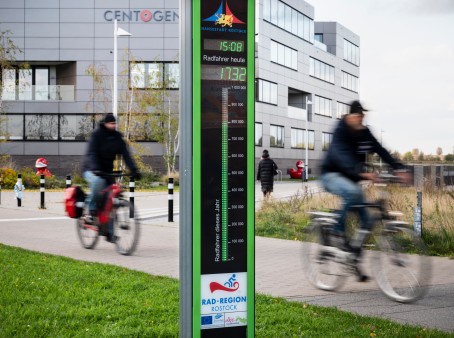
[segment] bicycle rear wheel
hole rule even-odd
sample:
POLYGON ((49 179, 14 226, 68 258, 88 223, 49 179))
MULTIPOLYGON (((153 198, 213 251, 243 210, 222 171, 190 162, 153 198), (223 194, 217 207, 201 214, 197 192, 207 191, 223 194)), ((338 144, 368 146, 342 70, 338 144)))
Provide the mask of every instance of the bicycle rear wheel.
POLYGON ((389 222, 381 233, 375 238, 380 251, 375 254, 373 260, 373 269, 377 283, 383 292, 390 298, 398 302, 407 303, 415 301, 423 297, 427 290, 427 286, 431 277, 431 269, 430 258, 427 254, 425 245, 420 237, 416 236, 406 223, 400 222, 389 222))
POLYGON ((96 245, 99 239, 99 234, 98 227, 95 225, 86 224, 84 218, 84 216, 81 217, 76 220, 76 227, 77 233, 83 247, 87 249, 93 249, 96 245))
POLYGON ((322 221, 314 219, 306 230, 305 239, 302 256, 304 273, 309 282, 319 289, 327 291, 335 291, 343 285, 348 274, 345 266, 338 257, 336 252, 341 250, 336 248, 323 245, 326 238, 322 233, 323 229, 331 226, 322 221))
POLYGON ((116 209, 114 220, 114 233, 116 237, 116 248, 118 253, 125 255, 130 255, 136 250, 140 234, 140 225, 138 219, 136 218, 137 210, 132 210, 134 217, 130 218, 130 212, 131 208, 135 208, 128 201, 124 200, 120 200, 119 205, 116 209))

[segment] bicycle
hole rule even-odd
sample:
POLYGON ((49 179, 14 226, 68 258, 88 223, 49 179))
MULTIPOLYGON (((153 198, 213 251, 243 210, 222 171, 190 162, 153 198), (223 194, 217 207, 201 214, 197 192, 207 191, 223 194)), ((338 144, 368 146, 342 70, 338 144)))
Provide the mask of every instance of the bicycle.
MULTIPOLYGON (((86 216, 88 212, 84 197, 82 202, 76 203, 78 208, 82 209, 77 214, 76 229, 83 248, 92 249, 98 244, 99 236, 106 236, 110 235, 111 241, 115 243, 117 252, 123 255, 130 255, 136 250, 140 234, 140 224, 136 216, 137 212, 136 208, 127 200, 123 198, 123 190, 118 182, 114 182, 101 191, 99 197, 97 214, 92 225, 86 222, 86 216)), ((115 173, 111 174, 101 174, 99 176, 120 178, 126 175, 121 173, 115 173)))
MULTIPOLYGON (((423 297, 427 289, 427 284, 431 276, 430 262, 425 245, 419 235, 415 234, 409 223, 399 220, 403 213, 387 210, 387 195, 382 193, 382 196, 373 202, 355 206, 353 209, 366 208, 370 211, 373 226, 370 231, 358 227, 348 243, 349 250, 340 249, 330 243, 329 235, 336 224, 339 216, 337 211, 325 212, 321 211, 309 212, 311 219, 309 226, 305 229, 307 242, 303 246, 303 267, 309 282, 319 289, 327 291, 335 291, 340 288, 348 276, 354 274, 361 281, 365 281, 368 277, 363 275, 359 266, 365 246, 378 250, 372 252, 372 270, 378 285, 384 294, 392 300, 403 303, 413 302, 423 297)), ((380 178, 390 184, 398 177, 392 175, 380 178)))

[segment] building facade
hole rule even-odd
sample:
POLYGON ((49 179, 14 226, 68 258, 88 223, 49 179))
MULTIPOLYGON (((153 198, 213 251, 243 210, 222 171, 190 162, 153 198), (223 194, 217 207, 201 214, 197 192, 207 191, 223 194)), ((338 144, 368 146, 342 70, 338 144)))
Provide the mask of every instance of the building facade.
MULTIPOLYGON (((162 103, 164 111, 178 101, 179 59, 179 0, 156 0, 152 2, 143 0, 39 0, 0 0, 0 31, 9 31, 11 39, 23 52, 16 55, 15 67, 2 70, 1 102, 4 113, 0 131, 0 136, 4 142, 0 142, 0 154, 8 154, 21 166, 33 166, 36 158, 45 156, 48 160, 50 169, 58 175, 65 175, 78 167, 91 131, 95 126, 97 114, 112 111, 112 91, 114 39, 114 20, 117 19, 119 27, 132 35, 117 37, 119 105, 129 103, 126 94, 146 88, 165 89, 170 93, 169 99, 162 103), (100 95, 99 83, 90 73, 94 68, 101 72, 104 89, 100 95), (26 62, 30 68, 23 69, 19 66, 26 62)), ((295 166, 296 160, 305 160, 307 156, 312 175, 317 175, 321 159, 330 143, 335 122, 348 110, 348 102, 358 98, 359 76, 359 37, 337 22, 315 22, 315 8, 303 0, 256 0, 256 126, 255 142, 257 163, 263 149, 267 149, 285 175, 287 169, 295 166)), ((139 141, 145 152, 146 162, 156 169, 163 169, 163 147, 144 131, 139 141)))
POLYGON ((257 85, 255 143, 256 147, 256 159, 260 158, 262 149, 268 149, 272 158, 276 161, 284 176, 289 168, 294 168, 297 160, 307 161, 310 175, 318 175, 322 158, 331 141, 333 128, 340 117, 348 111, 350 101, 358 99, 359 77, 359 36, 355 34, 337 22, 315 22, 314 7, 307 2, 299 0, 259 0, 257 4, 256 43, 256 77, 257 85))

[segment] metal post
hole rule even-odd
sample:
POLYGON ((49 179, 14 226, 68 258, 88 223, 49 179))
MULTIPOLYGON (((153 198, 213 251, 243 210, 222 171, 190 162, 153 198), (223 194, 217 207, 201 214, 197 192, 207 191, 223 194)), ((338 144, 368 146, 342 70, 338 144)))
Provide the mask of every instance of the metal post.
POLYGON ((173 178, 169 178, 168 181, 168 222, 173 222, 173 194, 174 184, 174 180, 173 178))
POLYGON ((131 219, 134 218, 134 200, 135 184, 135 180, 133 176, 130 176, 129 189, 129 194, 130 208, 130 212, 129 216, 131 219))
POLYGON ((40 209, 45 209, 45 177, 43 173, 40 177, 40 209))
POLYGON ((70 187, 72 183, 71 181, 71 177, 72 176, 68 175, 66 177, 66 188, 69 188, 70 187))
POLYGON ((417 236, 421 237, 422 233, 422 192, 418 190, 417 195, 417 205, 414 209, 414 231, 417 236))

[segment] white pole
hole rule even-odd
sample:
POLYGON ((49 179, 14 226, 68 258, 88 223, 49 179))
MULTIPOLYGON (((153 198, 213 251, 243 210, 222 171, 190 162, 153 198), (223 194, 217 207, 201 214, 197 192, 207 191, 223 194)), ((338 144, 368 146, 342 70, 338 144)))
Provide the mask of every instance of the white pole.
POLYGON ((113 106, 112 111, 115 118, 117 119, 117 19, 115 19, 114 22, 114 61, 113 88, 113 96, 112 101, 113 106))

